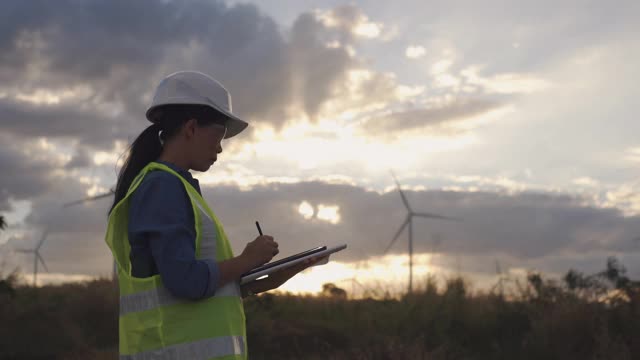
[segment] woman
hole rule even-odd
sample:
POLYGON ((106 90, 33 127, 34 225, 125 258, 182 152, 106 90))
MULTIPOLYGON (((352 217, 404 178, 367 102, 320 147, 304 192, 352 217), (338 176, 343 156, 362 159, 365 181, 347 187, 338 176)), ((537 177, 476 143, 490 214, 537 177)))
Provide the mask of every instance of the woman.
POLYGON ((247 358, 245 320, 241 298, 278 287, 297 273, 321 259, 313 259, 240 287, 239 282, 241 274, 270 261, 278 252, 278 245, 270 235, 259 236, 247 244, 240 256, 234 256, 222 226, 201 195, 198 181, 187 170, 207 171, 222 151, 221 140, 236 136, 249 125, 232 113, 230 96, 225 88, 215 80, 199 72, 185 71, 169 75, 157 87, 153 101, 145 116, 153 124, 143 131, 134 142, 118 178, 114 202, 110 211, 106 240, 117 262, 120 293, 120 354, 123 359, 243 359, 247 358))

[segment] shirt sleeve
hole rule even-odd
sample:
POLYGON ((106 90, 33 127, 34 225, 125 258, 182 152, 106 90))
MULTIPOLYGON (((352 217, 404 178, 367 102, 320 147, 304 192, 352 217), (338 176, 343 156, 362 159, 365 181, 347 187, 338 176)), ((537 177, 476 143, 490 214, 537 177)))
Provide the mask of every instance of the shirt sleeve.
POLYGON ((174 296, 196 300, 213 296, 217 287, 220 275, 218 266, 214 259, 205 259, 199 260, 195 258, 195 242, 196 234, 194 226, 193 210, 190 201, 181 181, 173 175, 165 172, 157 171, 148 174, 140 185, 132 195, 129 216, 129 231, 131 244, 145 244, 150 250, 146 249, 160 274, 165 286, 174 296))

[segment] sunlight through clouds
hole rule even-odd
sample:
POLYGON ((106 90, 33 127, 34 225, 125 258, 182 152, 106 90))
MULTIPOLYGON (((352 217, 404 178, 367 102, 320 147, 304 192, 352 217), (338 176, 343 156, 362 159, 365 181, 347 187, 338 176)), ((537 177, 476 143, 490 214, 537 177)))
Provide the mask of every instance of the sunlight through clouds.
POLYGON ((335 205, 332 206, 320 204, 319 203, 318 208, 317 218, 328 222, 335 225, 340 222, 341 218, 339 212, 339 206, 335 205))
POLYGON ((298 212, 306 219, 311 219, 314 215, 314 210, 312 206, 307 201, 303 201, 299 206, 298 208, 298 212))
POLYGON ((634 147, 636 148, 632 148, 628 149, 624 157, 627 160, 633 162, 640 162, 640 147, 634 147))
POLYGON ((426 88, 425 86, 409 86, 401 85, 396 88, 396 95, 400 101, 405 101, 415 97, 424 93, 426 88))
POLYGON ((322 22, 324 26, 331 28, 340 28, 350 31, 353 35, 365 38, 371 38, 371 39, 380 37, 383 31, 384 25, 379 22, 372 22, 358 7, 346 5, 327 10, 316 10, 315 12, 316 18, 322 22))
POLYGON ((38 88, 30 92, 20 92, 15 95, 15 99, 21 101, 30 103, 36 105, 56 105, 61 103, 61 102, 73 100, 77 101, 88 98, 92 94, 92 90, 87 86, 79 86, 79 87, 67 89, 54 89, 38 88))
MULTIPOLYGON (((381 289, 388 290, 392 295, 405 291, 407 286, 409 271, 407 255, 387 255, 387 256, 371 258, 362 262, 352 263, 341 262, 332 259, 326 264, 313 267, 299 274, 280 287, 278 291, 287 291, 300 294, 309 294, 321 292, 323 283, 333 283, 342 288, 349 289, 348 293, 357 297, 361 297, 366 294, 382 296, 381 289), (353 290, 356 294, 351 294, 353 290)), ((443 273, 447 271, 431 264, 434 254, 414 254, 414 265, 413 269, 414 285, 418 287, 429 274, 443 273)))
POLYGON ((407 167, 421 160, 426 154, 462 148, 474 142, 474 136, 467 135, 451 138, 425 135, 417 131, 413 133, 409 132, 407 136, 390 143, 385 143, 369 139, 364 135, 360 136, 343 134, 334 139, 329 139, 309 137, 298 138, 294 137, 289 138, 285 137, 271 140, 260 139, 251 145, 262 160, 277 160, 289 162, 301 169, 311 169, 335 167, 338 158, 342 164, 353 162, 367 167, 376 168, 393 166, 400 167, 407 167))
POLYGON ((314 208, 312 204, 307 201, 303 201, 297 208, 298 212, 304 219, 309 220, 315 217, 316 219, 324 221, 330 223, 334 225, 339 223, 341 219, 339 212, 340 208, 338 205, 333 205, 317 204, 317 212, 314 208))
POLYGON ((463 69, 460 73, 465 79, 468 84, 477 85, 481 86, 487 90, 494 93, 508 94, 517 93, 531 93, 541 91, 546 89, 551 85, 549 81, 528 74, 510 73, 505 73, 496 75, 489 77, 481 77, 478 73, 483 67, 474 65, 463 69))

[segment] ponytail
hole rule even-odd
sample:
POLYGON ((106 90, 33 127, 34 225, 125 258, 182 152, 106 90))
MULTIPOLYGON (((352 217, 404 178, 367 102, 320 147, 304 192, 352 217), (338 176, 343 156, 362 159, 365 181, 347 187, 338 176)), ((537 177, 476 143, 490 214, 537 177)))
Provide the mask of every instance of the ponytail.
POLYGON ((124 198, 130 186, 134 179, 143 168, 151 162, 156 160, 160 155, 162 151, 162 145, 159 138, 160 127, 156 122, 145 129, 135 140, 129 148, 128 154, 119 174, 115 192, 114 202, 109 212, 110 213, 118 202, 124 198))
POLYGON ((165 142, 177 134, 181 127, 187 120, 195 118, 199 126, 206 126, 214 123, 225 124, 226 118, 218 112, 207 106, 199 105, 177 105, 165 105, 157 109, 154 115, 155 122, 144 130, 134 141, 128 149, 128 154, 118 176, 115 192, 114 201, 109 211, 109 215, 113 209, 126 195, 134 179, 143 168, 160 157, 165 142))

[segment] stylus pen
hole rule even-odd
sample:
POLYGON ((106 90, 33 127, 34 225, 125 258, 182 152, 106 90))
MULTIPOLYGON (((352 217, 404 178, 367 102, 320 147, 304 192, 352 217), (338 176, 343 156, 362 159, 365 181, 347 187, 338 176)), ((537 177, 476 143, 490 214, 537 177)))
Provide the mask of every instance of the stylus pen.
POLYGON ((258 221, 255 222, 260 235, 262 236, 263 234, 260 226, 258 221))

